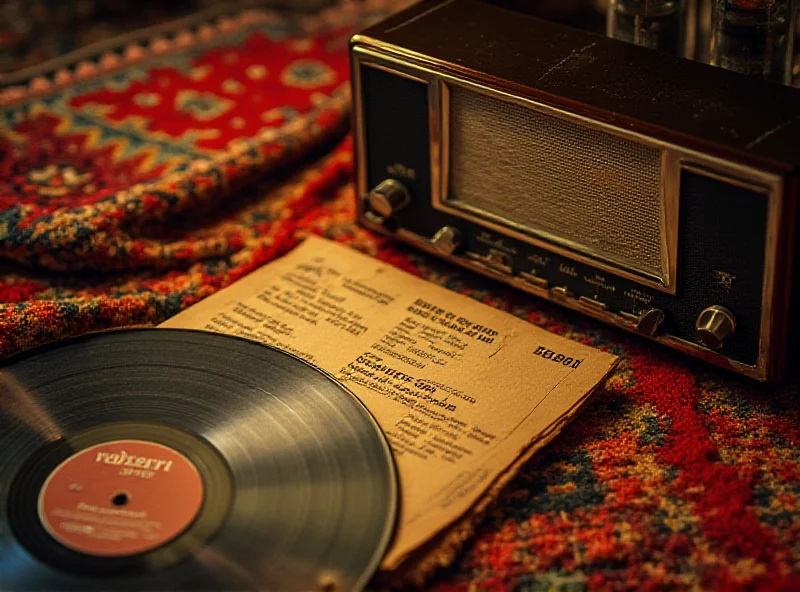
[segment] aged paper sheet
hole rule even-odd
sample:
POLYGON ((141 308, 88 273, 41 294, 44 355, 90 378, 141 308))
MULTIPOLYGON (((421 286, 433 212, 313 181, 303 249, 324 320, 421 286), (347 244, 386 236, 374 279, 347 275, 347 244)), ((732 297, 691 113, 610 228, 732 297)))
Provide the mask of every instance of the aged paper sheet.
POLYGON ((333 374, 366 404, 386 434, 395 457, 400 483, 401 510, 394 541, 384 560, 383 569, 395 568, 413 551, 459 519, 531 444, 547 440, 608 374, 617 362, 614 356, 549 333, 508 314, 432 284, 344 246, 312 236, 284 257, 267 265, 165 322, 162 327, 201 329, 242 336, 283 349, 333 374))

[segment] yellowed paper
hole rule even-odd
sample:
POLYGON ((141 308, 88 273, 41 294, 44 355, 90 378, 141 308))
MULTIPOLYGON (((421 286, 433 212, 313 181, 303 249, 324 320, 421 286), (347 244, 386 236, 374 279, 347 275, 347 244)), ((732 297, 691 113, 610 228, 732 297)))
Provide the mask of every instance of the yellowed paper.
POLYGON ((284 349, 326 370, 346 384, 368 407, 386 434, 396 459, 400 484, 401 507, 395 539, 381 567, 391 570, 413 551, 464 514, 531 443, 545 436, 604 379, 616 362, 616 357, 549 333, 515 317, 425 281, 337 243, 311 236, 286 256, 267 265, 164 323, 162 327, 202 329, 242 336, 284 349))

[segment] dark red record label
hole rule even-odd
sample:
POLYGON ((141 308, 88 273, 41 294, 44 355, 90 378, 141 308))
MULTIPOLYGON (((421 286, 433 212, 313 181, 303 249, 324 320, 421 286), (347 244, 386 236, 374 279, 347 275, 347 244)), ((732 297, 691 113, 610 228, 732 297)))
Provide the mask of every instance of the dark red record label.
POLYGON ((49 475, 40 492, 38 503, 39 518, 47 532, 66 547, 87 554, 98 556, 125 556, 139 554, 163 545, 181 534, 195 519, 202 506, 204 488, 201 476, 194 464, 174 449, 156 443, 138 440, 117 440, 89 447, 66 459, 49 475))

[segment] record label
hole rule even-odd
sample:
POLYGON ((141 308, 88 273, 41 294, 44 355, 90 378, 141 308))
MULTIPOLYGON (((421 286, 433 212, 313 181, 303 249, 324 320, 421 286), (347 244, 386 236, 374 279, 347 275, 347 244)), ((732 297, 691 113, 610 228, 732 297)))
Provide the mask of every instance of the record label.
POLYGON ((203 482, 199 471, 185 456, 164 445, 140 440, 116 440, 89 447, 66 459, 49 475, 40 492, 38 503, 39 518, 47 532, 62 544, 76 551, 95 556, 127 556, 142 553, 160 546, 180 535, 196 518, 203 504, 203 482))

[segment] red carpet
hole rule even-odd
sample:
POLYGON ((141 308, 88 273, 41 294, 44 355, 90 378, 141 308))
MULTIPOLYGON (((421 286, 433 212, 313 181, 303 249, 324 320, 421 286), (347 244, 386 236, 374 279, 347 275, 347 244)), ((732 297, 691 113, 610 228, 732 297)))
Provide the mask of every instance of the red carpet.
POLYGON ((159 323, 290 249, 311 232, 337 240, 562 335, 622 355, 622 365, 574 423, 526 468, 490 509, 456 562, 433 576, 431 590, 660 590, 665 589, 800 590, 800 404, 795 384, 775 393, 677 354, 460 271, 368 233, 354 224, 346 39, 351 32, 381 15, 380 2, 371 10, 330 12, 319 18, 294 19, 256 10, 182 27, 136 46, 108 47, 96 56, 0 91, 0 352, 6 354, 47 341, 104 328, 159 323))

